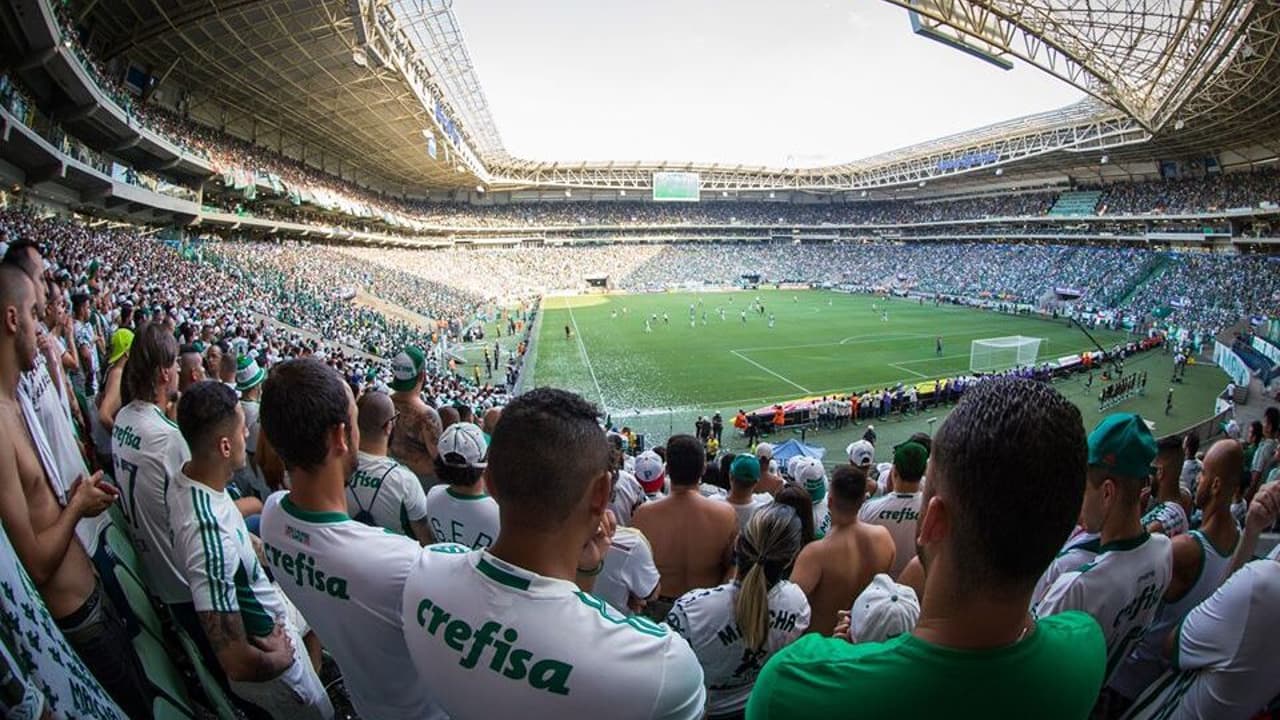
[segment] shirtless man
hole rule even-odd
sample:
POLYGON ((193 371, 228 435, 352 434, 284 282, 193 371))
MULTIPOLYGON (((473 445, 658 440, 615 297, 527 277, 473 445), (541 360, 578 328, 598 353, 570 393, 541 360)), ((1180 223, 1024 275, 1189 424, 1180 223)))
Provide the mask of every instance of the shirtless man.
POLYGON ((893 536, 886 527, 859 522, 858 517, 865 496, 866 476, 859 468, 843 464, 834 471, 830 480, 829 509, 832 527, 823 539, 806 545, 798 555, 791 578, 807 594, 812 610, 811 621, 808 631, 829 635, 835 626, 838 612, 849 608, 877 573, 888 573, 894 563, 896 552, 893 536))
POLYGON ((438 482, 434 468, 438 440, 443 429, 439 414, 422 400, 421 393, 426 380, 425 355, 418 347, 407 347, 392 360, 393 379, 389 386, 393 392, 391 397, 399 416, 390 440, 389 455, 411 469, 418 477, 425 491, 438 482))
POLYGON ((83 547, 75 538, 75 526, 81 518, 94 517, 106 511, 117 496, 100 472, 90 477, 80 476, 70 487, 65 508, 58 505, 24 423, 16 395, 20 375, 35 368, 37 348, 34 286, 23 271, 13 266, 0 266, 0 518, 18 557, 41 594, 53 618, 86 665, 130 717, 150 716, 149 697, 121 618, 103 590, 83 547))
POLYGON ((645 609, 649 616, 664 620, 674 600, 691 589, 716 587, 726 581, 733 567, 733 547, 738 530, 736 513, 728 504, 701 496, 699 486, 705 463, 705 451, 701 443, 692 435, 676 435, 669 439, 666 448, 666 467, 672 490, 667 497, 641 505, 635 512, 632 523, 651 543, 655 562, 661 576, 659 598, 645 609))
POLYGON ((760 464, 761 474, 755 492, 766 492, 773 495, 782 489, 783 481, 780 475, 770 469, 770 463, 773 457, 773 446, 768 443, 760 443, 756 448, 756 455, 760 464))

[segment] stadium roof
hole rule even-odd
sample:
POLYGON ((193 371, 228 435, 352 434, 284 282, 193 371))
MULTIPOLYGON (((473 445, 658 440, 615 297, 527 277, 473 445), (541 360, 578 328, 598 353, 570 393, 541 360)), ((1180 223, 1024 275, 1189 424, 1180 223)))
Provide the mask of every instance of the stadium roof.
POLYGON ((1046 179, 1109 160, 1113 167, 1163 158, 1189 158, 1235 149, 1245 161, 1275 157, 1280 143, 1280 3, 1255 0, 887 0, 912 10, 931 34, 1003 62, 1016 57, 1085 90, 1092 98, 1061 110, 1024 117, 832 167, 803 170, 680 163, 550 163, 512 159, 504 149, 448 0, 87 0, 80 5, 100 55, 128 60, 190 92, 192 114, 262 143, 308 158, 372 186, 407 192, 486 185, 495 189, 553 187, 647 189, 655 169, 688 169, 701 173, 704 191, 801 190, 832 192, 911 186, 940 179, 948 186, 991 181, 993 176, 1046 179), (433 140, 437 157, 427 154, 433 140))

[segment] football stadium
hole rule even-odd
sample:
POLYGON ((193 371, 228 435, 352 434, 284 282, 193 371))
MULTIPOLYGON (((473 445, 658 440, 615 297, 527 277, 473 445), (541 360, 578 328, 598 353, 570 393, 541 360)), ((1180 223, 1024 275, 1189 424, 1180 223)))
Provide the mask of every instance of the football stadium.
POLYGON ((864 0, 588 2, 573 0, 0 0, 0 707, 9 718, 341 719, 974 717, 1126 720, 1279 717, 1280 537, 1280 4, 1255 0, 864 0))

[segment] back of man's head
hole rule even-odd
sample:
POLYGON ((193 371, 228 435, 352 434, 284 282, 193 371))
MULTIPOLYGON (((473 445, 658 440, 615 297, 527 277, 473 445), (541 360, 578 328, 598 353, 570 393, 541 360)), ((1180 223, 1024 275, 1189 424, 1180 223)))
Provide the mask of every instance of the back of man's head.
POLYGON ((299 358, 276 365, 264 383, 260 409, 260 428, 287 468, 313 471, 324 465, 330 454, 330 434, 333 428, 350 422, 350 400, 349 389, 338 373, 322 361, 314 358, 299 358))
POLYGON ((177 421, 181 433, 194 458, 202 458, 218 450, 217 444, 219 440, 232 434, 236 423, 238 402, 235 392, 221 382, 203 381, 190 386, 182 396, 178 404, 177 421))
POLYGON ((1269 434, 1269 437, 1275 437, 1278 429, 1280 431, 1280 409, 1275 406, 1270 406, 1264 412, 1264 426, 1265 432, 1269 434))
POLYGON ((235 354, 224 350, 220 360, 218 371, 220 379, 225 382, 234 382, 237 364, 237 358, 235 354))
POLYGON ((1023 590, 1034 584, 1070 532, 1080 511, 1086 472, 1086 439, 1079 410, 1049 385, 1028 380, 1005 378, 982 382, 970 388, 933 438, 930 477, 924 510, 927 514, 929 497, 941 496, 949 507, 951 552, 960 576, 971 579, 976 585, 1023 590))
POLYGON ((526 527, 546 529, 558 527, 570 516, 595 480, 610 471, 609 445, 597 422, 600 413, 596 407, 576 394, 552 388, 539 388, 521 395, 506 406, 492 434, 488 460, 488 481, 502 513, 504 527, 514 521, 526 527))
POLYGON ((846 464, 839 464, 832 473, 829 481, 830 489, 830 499, 829 504, 831 509, 846 514, 856 515, 862 506, 866 496, 866 474, 861 468, 846 464))
POLYGON ((23 272, 34 282, 39 281, 44 271, 44 264, 39 246, 28 239, 23 238, 11 242, 2 260, 4 265, 11 265, 18 268, 23 272))
POLYGON ((669 437, 666 447, 666 471, 672 485, 686 487, 698 484, 703 474, 706 460, 704 447, 698 439, 692 435, 682 434, 669 437))
POLYGON ((496 427, 497 423, 501 416, 502 409, 498 407, 487 409, 483 416, 481 426, 483 431, 491 435, 496 427))
POLYGON ((162 325, 155 323, 148 323, 136 332, 129 353, 122 380, 122 400, 126 403, 136 400, 153 401, 159 380, 159 375, 164 369, 172 367, 177 359, 178 346, 175 338, 162 325))
POLYGON ((373 390, 364 394, 357 403, 358 425, 362 439, 374 439, 390 435, 390 421, 395 415, 395 409, 394 404, 389 395, 381 391, 373 390))
POLYGON ((1183 448, 1185 452, 1185 456, 1189 459, 1193 459, 1199 451, 1201 443, 1199 436, 1195 432, 1190 432, 1183 436, 1183 448))
POLYGON ((442 430, 448 428, 452 425, 460 421, 460 414, 456 408, 449 406, 445 406, 440 408, 438 412, 440 419, 442 430))

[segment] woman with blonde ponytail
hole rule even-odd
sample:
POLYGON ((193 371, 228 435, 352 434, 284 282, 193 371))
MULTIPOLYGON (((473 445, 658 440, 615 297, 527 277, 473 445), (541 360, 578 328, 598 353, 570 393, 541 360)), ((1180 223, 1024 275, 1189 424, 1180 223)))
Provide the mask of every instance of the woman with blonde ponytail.
POLYGON ((741 719, 757 675, 771 655, 803 634, 810 622, 809 604, 801 588, 785 579, 802 544, 802 523, 794 508, 774 502, 761 508, 750 518, 735 545, 737 579, 714 588, 693 590, 678 598, 666 622, 688 641, 702 666, 707 690, 707 719, 713 720, 741 719))

